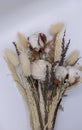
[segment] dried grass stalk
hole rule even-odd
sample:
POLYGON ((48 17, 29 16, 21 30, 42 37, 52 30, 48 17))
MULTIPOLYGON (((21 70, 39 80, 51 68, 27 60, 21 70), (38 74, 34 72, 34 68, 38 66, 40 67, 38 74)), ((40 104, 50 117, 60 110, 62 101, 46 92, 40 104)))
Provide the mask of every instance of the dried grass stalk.
POLYGON ((43 95, 41 87, 41 85, 42 84, 38 83, 39 91, 39 103, 41 115, 43 126, 45 125, 45 105, 43 95))
POLYGON ((59 33, 56 38, 55 45, 54 57, 54 61, 60 61, 61 57, 62 49, 62 42, 60 38, 59 33))
MULTIPOLYGON (((58 89, 57 92, 56 96, 54 98, 53 96, 52 103, 50 109, 50 111, 48 115, 48 121, 46 127, 48 127, 48 130, 52 130, 53 126, 54 118, 55 111, 56 113, 57 106, 59 102, 62 97, 63 93, 64 93, 66 88, 63 86, 62 89, 58 89)), ((54 125, 55 125, 55 124, 54 123, 54 125)))
POLYGON ((18 37, 22 45, 26 48, 28 47, 28 42, 22 34, 18 32, 18 37))
POLYGON ((29 83, 27 82, 26 81, 27 88, 26 86, 26 91, 28 99, 29 104, 30 106, 30 110, 32 115, 32 119, 34 130, 40 130, 41 128, 39 118, 38 110, 36 102, 34 97, 33 94, 32 90, 29 83))
POLYGON ((25 76, 27 76, 27 77, 31 75, 31 68, 30 61, 27 55, 23 52, 22 52, 19 57, 20 57, 20 61, 22 70, 25 76))
POLYGON ((61 32, 62 28, 63 30, 64 24, 62 23, 58 23, 56 24, 51 26, 49 31, 51 35, 54 35, 60 32, 61 32))
POLYGON ((76 61, 78 59, 79 55, 80 54, 78 50, 76 50, 72 52, 67 59, 66 62, 67 65, 73 65, 76 61))
POLYGON ((9 60, 14 66, 18 66, 19 64, 19 60, 12 50, 8 49, 5 49, 5 54, 6 56, 9 60))

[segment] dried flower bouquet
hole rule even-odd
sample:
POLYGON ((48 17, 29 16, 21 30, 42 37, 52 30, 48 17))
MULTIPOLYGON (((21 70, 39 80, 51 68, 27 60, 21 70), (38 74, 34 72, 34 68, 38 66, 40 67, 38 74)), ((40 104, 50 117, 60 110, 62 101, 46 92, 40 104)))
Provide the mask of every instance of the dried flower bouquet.
POLYGON ((79 51, 77 50, 73 51, 69 56, 70 57, 66 58, 67 51, 69 47, 70 43, 70 39, 66 45, 65 41, 65 37, 66 31, 64 33, 63 38, 61 38, 60 33, 65 25, 62 23, 57 23, 56 25, 52 25, 50 28, 49 32, 52 37, 52 39, 48 41, 46 35, 42 33, 36 33, 30 36, 26 39, 25 38, 21 33, 18 33, 18 37, 21 43, 22 44, 17 44, 16 42, 12 42, 16 50, 16 54, 12 51, 10 49, 6 49, 5 52, 5 59, 12 74, 13 78, 17 85, 17 86, 25 101, 28 106, 30 113, 30 118, 32 129, 33 130, 53 130, 56 120, 57 112, 60 105, 60 103, 67 89, 77 85, 77 84, 82 82, 82 75, 81 70, 82 72, 82 67, 78 65, 77 67, 76 65, 80 57, 79 56, 79 51))

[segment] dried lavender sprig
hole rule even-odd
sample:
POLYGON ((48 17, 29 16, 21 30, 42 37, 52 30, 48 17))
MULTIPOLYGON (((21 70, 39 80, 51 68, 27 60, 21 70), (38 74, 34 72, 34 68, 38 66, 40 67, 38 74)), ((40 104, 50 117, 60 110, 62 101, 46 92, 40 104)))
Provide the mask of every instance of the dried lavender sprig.
POLYGON ((61 55, 61 59, 59 65, 62 66, 64 62, 68 48, 69 48, 70 40, 69 40, 65 48, 64 49, 64 50, 61 55))
POLYGON ((65 47, 65 41, 66 31, 65 29, 64 34, 62 40, 62 53, 64 51, 65 47))
POLYGON ((48 86, 48 90, 52 90, 54 85, 54 81, 55 77, 54 68, 59 62, 60 61, 55 61, 52 65, 51 69, 51 73, 50 82, 48 86))
POLYGON ((63 64, 63 55, 65 48, 65 42, 66 30, 65 30, 63 35, 62 42, 62 50, 60 63, 59 65, 63 64))

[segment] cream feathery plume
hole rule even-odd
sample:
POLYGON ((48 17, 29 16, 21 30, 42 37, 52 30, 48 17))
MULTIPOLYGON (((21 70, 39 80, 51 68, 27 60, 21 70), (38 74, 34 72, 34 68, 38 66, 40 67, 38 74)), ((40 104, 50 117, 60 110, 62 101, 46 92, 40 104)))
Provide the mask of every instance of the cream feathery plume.
POLYGON ((69 56, 66 61, 66 65, 73 65, 79 57, 80 52, 77 50, 76 50, 72 52, 69 56))
POLYGON ((14 66, 18 66, 19 64, 19 60, 17 56, 15 55, 13 51, 9 49, 5 49, 5 55, 14 66))
POLYGON ((57 34, 57 33, 61 32, 64 27, 64 24, 62 23, 58 23, 54 25, 51 25, 51 26, 49 30, 50 34, 53 35, 57 34))
POLYGON ((22 70, 25 76, 27 76, 27 77, 31 75, 31 66, 30 61, 27 55, 25 54, 27 53, 22 52, 19 56, 22 70))
POLYGON ((26 48, 28 47, 28 42, 22 34, 18 32, 18 34, 17 34, 20 41, 22 45, 26 48))
POLYGON ((54 57, 54 61, 60 61, 62 49, 62 42, 60 37, 59 34, 58 34, 56 38, 55 45, 54 57))

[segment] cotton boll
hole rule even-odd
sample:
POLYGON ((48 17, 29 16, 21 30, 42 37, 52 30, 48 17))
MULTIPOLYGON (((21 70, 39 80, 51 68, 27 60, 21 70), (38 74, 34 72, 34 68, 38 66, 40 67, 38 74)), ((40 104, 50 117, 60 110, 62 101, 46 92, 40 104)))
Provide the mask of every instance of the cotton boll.
POLYGON ((72 84, 77 80, 75 79, 79 79, 81 76, 81 70, 80 72, 77 68, 73 67, 67 67, 68 73, 69 74, 68 81, 71 85, 72 84))
POLYGON ((67 71, 65 67, 61 66, 59 66, 56 70, 55 75, 57 80, 58 79, 60 81, 64 80, 67 74, 67 71))
POLYGON ((29 43, 31 44, 32 48, 33 48, 37 51, 39 51, 41 47, 42 48, 43 48, 45 43, 46 43, 46 38, 45 34, 41 33, 36 33, 32 35, 29 37, 29 43))
POLYGON ((22 52, 19 57, 20 59, 21 66, 22 70, 25 75, 26 76, 30 76, 31 74, 31 68, 30 61, 27 55, 25 54, 27 53, 22 52))
POLYGON ((51 66, 49 62, 42 60, 35 60, 37 61, 33 62, 31 68, 32 66, 32 75, 34 79, 38 79, 44 81, 45 80, 46 72, 46 66, 48 65, 50 69, 51 66))
POLYGON ((70 68, 69 67, 68 72, 69 76, 67 80, 70 84, 73 84, 75 81, 75 72, 73 68, 72 69, 70 68))

